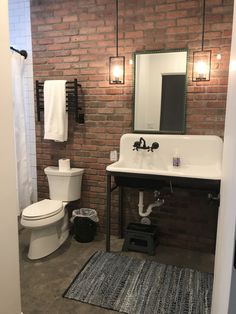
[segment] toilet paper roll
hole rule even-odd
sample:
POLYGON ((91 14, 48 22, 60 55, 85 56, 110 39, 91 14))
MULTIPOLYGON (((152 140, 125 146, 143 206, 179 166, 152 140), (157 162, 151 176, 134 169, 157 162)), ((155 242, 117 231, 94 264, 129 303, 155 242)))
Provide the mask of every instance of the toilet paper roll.
POLYGON ((59 159, 58 161, 59 171, 66 171, 70 170, 70 159, 62 158, 64 159, 59 159))

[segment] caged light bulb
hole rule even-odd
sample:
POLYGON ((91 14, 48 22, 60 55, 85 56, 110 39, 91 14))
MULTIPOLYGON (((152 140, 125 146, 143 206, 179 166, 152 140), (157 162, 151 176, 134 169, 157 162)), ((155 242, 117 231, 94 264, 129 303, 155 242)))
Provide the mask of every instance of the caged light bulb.
POLYGON ((196 69, 197 67, 198 78, 202 79, 206 78, 207 68, 207 66, 205 62, 203 61, 198 61, 197 64, 196 69))
POLYGON ((122 73, 120 72, 122 72, 120 66, 119 65, 115 65, 113 69, 113 74, 115 82, 116 81, 120 81, 120 78, 122 73))

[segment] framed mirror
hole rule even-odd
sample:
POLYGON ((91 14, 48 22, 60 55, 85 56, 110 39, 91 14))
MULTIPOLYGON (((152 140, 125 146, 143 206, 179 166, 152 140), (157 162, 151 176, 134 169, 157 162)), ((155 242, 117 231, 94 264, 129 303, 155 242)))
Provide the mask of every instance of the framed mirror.
POLYGON ((134 111, 133 128, 134 132, 151 133, 185 133, 185 116, 186 96, 187 74, 187 49, 178 49, 180 50, 156 51, 148 51, 136 52, 134 55, 134 111))

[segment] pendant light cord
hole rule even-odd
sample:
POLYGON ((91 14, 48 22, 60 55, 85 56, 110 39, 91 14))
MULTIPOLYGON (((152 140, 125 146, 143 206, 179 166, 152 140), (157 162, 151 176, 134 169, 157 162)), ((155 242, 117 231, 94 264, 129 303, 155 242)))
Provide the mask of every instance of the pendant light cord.
POLYGON ((204 44, 205 28, 205 12, 206 0, 203 0, 203 2, 202 7, 203 5, 202 12, 202 52, 204 49, 204 44))
POLYGON ((116 57, 118 57, 118 0, 116 0, 116 57))

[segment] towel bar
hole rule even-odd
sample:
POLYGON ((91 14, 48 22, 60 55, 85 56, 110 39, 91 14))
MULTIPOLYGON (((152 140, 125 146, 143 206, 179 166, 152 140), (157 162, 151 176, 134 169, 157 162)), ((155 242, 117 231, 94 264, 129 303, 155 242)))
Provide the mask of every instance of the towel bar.
MULTIPOLYGON (((79 100, 78 87, 81 91, 81 84, 79 84, 77 79, 72 80, 74 81, 67 81, 66 84, 66 111, 69 112, 73 112, 75 115, 75 121, 81 124, 85 123, 84 122, 84 113, 82 113, 82 108, 79 104, 79 100)), ((41 81, 36 80, 35 87, 36 85, 36 96, 37 116, 37 120, 40 121, 40 112, 45 110, 44 109, 44 97, 43 92, 44 82, 39 82, 41 81)), ((82 103, 81 100, 80 103, 82 103)))

